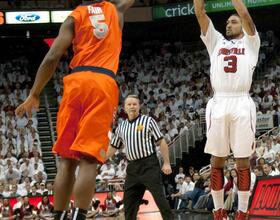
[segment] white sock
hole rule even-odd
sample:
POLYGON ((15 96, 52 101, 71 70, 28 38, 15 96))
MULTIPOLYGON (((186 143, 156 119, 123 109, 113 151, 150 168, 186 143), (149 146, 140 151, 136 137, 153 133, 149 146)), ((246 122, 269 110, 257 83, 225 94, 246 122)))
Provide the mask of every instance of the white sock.
POLYGON ((211 192, 213 199, 215 210, 217 210, 221 208, 223 209, 224 207, 224 189, 217 191, 211 190, 211 192))
POLYGON ((238 191, 238 210, 242 211, 243 212, 247 212, 248 208, 249 199, 250 195, 250 191, 238 191))

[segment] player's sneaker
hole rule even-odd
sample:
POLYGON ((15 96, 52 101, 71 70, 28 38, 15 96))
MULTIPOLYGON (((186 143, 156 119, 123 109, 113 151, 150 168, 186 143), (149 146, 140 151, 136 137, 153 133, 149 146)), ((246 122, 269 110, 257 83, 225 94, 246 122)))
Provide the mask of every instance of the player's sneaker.
POLYGON ((215 211, 213 211, 214 220, 227 220, 228 218, 227 211, 224 209, 221 208, 215 211))
POLYGON ((234 220, 248 220, 249 218, 249 213, 247 212, 243 212, 239 210, 235 212, 235 216, 234 220))

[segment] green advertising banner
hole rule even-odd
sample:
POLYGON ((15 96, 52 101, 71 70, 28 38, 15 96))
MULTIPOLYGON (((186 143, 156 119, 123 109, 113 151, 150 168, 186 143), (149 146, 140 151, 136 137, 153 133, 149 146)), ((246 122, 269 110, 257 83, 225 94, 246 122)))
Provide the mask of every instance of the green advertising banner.
MULTIPOLYGON (((194 14, 194 7, 192 2, 189 3, 173 4, 172 5, 158 6, 153 7, 153 19, 167 18, 174 17, 192 15, 194 14)), ((232 5, 231 0, 214 0, 212 1, 206 1, 206 12, 217 12, 224 11, 233 10, 233 6, 232 5)), ((244 1, 248 8, 252 7, 259 7, 280 4, 280 0, 244 0, 244 1)))

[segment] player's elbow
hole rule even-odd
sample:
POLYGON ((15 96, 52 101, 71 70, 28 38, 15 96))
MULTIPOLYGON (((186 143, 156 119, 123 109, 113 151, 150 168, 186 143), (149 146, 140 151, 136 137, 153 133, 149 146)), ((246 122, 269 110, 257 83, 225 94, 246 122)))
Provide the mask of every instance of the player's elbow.
POLYGON ((194 10, 196 16, 199 17, 197 16, 202 16, 202 14, 203 14, 201 9, 198 9, 196 6, 194 10))
POLYGON ((206 12, 203 8, 203 10, 197 9, 195 10, 195 14, 198 19, 202 19, 206 17, 206 12))
POLYGON ((48 55, 47 55, 45 59, 45 63, 49 64, 57 62, 59 59, 58 55, 56 54, 50 54, 48 55))
POLYGON ((57 49, 50 49, 50 50, 47 54, 45 59, 47 63, 48 62, 49 63, 58 62, 63 54, 63 51, 61 51, 57 49))

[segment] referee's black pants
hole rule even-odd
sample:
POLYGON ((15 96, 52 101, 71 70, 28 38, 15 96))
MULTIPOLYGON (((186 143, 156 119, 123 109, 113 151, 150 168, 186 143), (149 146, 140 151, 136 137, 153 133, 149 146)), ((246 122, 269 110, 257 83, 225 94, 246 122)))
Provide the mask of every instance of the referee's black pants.
POLYGON ((159 209, 162 216, 163 220, 173 220, 173 215, 169 205, 164 195, 162 181, 161 183, 160 173, 161 171, 158 159, 155 153, 154 155, 138 160, 129 162, 126 171, 126 176, 124 188, 124 202, 125 220, 137 220, 137 213, 146 189, 150 191, 159 209))

